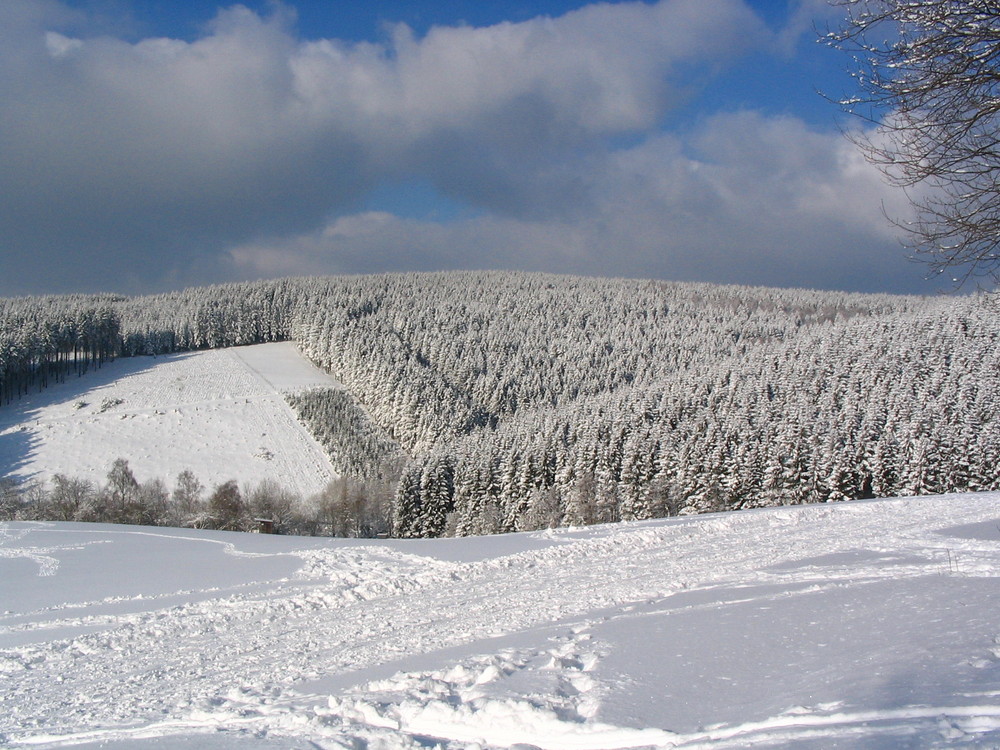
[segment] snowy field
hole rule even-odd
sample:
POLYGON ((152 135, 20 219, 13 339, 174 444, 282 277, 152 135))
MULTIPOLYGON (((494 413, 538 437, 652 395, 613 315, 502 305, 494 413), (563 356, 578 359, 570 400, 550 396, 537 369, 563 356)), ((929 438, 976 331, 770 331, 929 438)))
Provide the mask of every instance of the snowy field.
POLYGON ((139 481, 161 478, 171 489, 178 474, 188 468, 208 489, 230 479, 252 484, 268 477, 305 496, 319 490, 335 475, 323 450, 297 420, 281 394, 337 383, 302 357, 290 342, 190 353, 121 359, 30 396, 0 408, 0 475, 46 479, 56 472, 103 484, 114 459, 125 458, 139 481))
POLYGON ((1000 747, 1000 494, 969 495, 796 507, 485 538, 370 542, 61 523, 8 523, 0 528, 0 745, 13 748, 414 748, 537 747, 557 750, 641 747, 726 748, 763 747, 840 748, 1000 747))

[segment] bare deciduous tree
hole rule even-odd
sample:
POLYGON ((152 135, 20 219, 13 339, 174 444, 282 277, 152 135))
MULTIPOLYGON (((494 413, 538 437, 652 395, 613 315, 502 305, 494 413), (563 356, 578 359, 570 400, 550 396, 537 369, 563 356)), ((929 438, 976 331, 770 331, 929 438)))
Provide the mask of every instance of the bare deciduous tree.
POLYGON ((68 477, 57 472, 52 478, 52 489, 49 494, 49 503, 53 517, 59 520, 68 521, 79 520, 86 517, 88 507, 92 502, 96 491, 90 481, 68 477))
POLYGON ((249 521, 246 503, 236 481, 230 480, 217 486, 208 500, 208 510, 213 528, 232 531, 243 530, 248 527, 249 521))
POLYGON ((177 526, 198 525, 198 518, 203 508, 202 495, 204 488, 201 483, 190 470, 184 469, 177 477, 174 489, 171 496, 171 502, 169 510, 169 524, 177 526))
POLYGON ((133 522, 139 494, 139 484, 131 470, 126 459, 118 458, 113 463, 107 475, 107 483, 105 487, 105 493, 112 518, 115 522, 124 523, 133 522))
POLYGON ((914 218, 896 223, 905 231, 906 243, 919 259, 925 260, 934 274, 949 274, 958 287, 974 278, 1000 282, 1000 4, 986 0, 830 0, 847 11, 845 24, 825 37, 831 45, 852 54, 857 93, 840 101, 844 109, 879 125, 874 134, 855 137, 869 161, 878 166, 891 182, 906 189, 915 210, 914 218))

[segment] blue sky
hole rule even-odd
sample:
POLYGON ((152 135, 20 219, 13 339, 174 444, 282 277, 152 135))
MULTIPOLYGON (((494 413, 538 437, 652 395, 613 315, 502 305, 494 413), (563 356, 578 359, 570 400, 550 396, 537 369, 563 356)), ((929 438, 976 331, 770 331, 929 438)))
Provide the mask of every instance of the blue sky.
POLYGON ((933 293, 923 267, 909 261, 885 215, 906 219, 907 201, 866 164, 841 131, 856 127, 816 90, 835 96, 851 89, 844 56, 816 42, 816 29, 839 21, 825 0, 661 0, 658 4, 447 0, 432 3, 295 0, 228 5, 202 0, 5 0, 0 5, 0 263, 0 294, 110 290, 137 294, 211 282, 305 274, 491 268, 866 291, 933 293))

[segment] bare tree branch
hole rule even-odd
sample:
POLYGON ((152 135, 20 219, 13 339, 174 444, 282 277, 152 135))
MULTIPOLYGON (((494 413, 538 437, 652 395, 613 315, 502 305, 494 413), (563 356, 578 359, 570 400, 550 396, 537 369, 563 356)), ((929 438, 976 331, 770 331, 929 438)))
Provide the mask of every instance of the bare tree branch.
POLYGON ((976 278, 1000 283, 1000 3, 983 0, 830 0, 847 11, 843 26, 825 35, 828 44, 851 54, 857 93, 838 102, 846 111, 879 125, 875 133, 852 136, 869 161, 878 166, 893 184, 906 188, 916 212, 915 219, 896 222, 905 232, 908 246, 937 274, 949 273, 958 287, 976 278))

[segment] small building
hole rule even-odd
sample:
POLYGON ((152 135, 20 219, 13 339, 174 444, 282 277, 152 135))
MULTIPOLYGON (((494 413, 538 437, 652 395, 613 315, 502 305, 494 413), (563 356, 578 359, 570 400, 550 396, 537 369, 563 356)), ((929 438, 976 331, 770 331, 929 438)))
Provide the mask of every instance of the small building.
POLYGON ((272 519, 259 518, 255 518, 254 521, 257 525, 256 532, 263 534, 274 534, 275 532, 276 521, 272 519))

